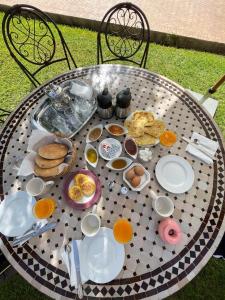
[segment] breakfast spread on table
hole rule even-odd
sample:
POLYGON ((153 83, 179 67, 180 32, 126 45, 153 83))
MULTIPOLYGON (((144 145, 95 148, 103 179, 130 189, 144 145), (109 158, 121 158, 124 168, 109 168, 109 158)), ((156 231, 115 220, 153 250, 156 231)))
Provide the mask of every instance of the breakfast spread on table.
MULTIPOLYGON (((15 237, 15 245, 21 245, 31 238, 56 226, 54 223, 44 223, 34 229, 31 235, 26 234, 27 230, 32 229, 33 225, 38 226, 36 219, 45 219, 50 217, 54 214, 57 204, 53 197, 47 196, 37 201, 33 198, 49 192, 52 185, 57 183, 53 181, 46 182, 42 179, 53 178, 57 180, 57 176, 65 176, 62 192, 64 199, 68 205, 74 209, 81 210, 87 209, 100 201, 101 195, 101 188, 106 185, 105 179, 93 171, 98 165, 99 159, 103 160, 105 165, 115 175, 109 190, 111 193, 115 184, 119 185, 122 179, 121 193, 129 200, 129 193, 140 193, 146 186, 150 187, 151 178, 155 177, 161 187, 169 193, 178 194, 188 192, 194 184, 194 171, 187 160, 177 155, 166 155, 159 159, 153 169, 149 170, 149 164, 159 147, 172 147, 177 141, 177 134, 169 129, 163 119, 158 119, 153 111, 137 110, 132 112, 128 115, 130 108, 131 94, 128 88, 117 94, 117 102, 116 117, 126 120, 117 123, 109 122, 91 127, 87 133, 85 148, 83 149, 85 161, 87 162, 86 169, 75 168, 76 154, 74 143, 69 139, 60 138, 41 130, 33 131, 29 140, 28 151, 29 153, 24 160, 19 171, 19 175, 27 176, 33 173, 40 178, 32 178, 27 185, 27 193, 21 192, 7 196, 4 201, 10 204, 4 209, 0 203, 0 214, 3 209, 12 221, 12 229, 4 229, 5 223, 0 221, 0 231, 8 236, 15 237), (20 230, 13 228, 19 224, 17 197, 22 197, 20 214, 22 212, 24 220, 20 230), (113 137, 102 137, 105 132, 113 137), (24 174, 29 165, 29 174, 24 174), (125 105, 126 100, 129 105, 125 105)), ((101 227, 101 221, 97 211, 94 209, 82 218, 82 231, 85 237, 81 242, 79 248, 82 281, 84 282, 90 279, 98 283, 104 283, 110 281, 116 277, 123 267, 125 256, 124 244, 129 243, 133 237, 132 221, 121 217, 116 220, 112 228, 101 227), (113 257, 115 266, 112 272, 107 273, 107 268, 101 265, 101 255, 105 257, 107 265, 113 257), (89 273, 91 256, 85 257, 90 248, 90 254, 97 257, 93 271, 89 273)), ((182 240, 182 231, 178 222, 170 217, 174 211, 174 204, 170 197, 157 195, 153 191, 149 191, 152 201, 153 212, 163 219, 156 225, 162 242, 166 244, 176 245, 182 240)), ((102 118, 108 118, 113 116, 112 97, 105 88, 102 94, 98 96, 98 101, 102 106, 97 110, 102 118), (104 107, 104 98, 109 102, 104 107)), ((217 148, 214 144, 211 153, 204 144, 198 147, 192 142, 187 150, 194 155, 200 157, 201 146, 206 148, 203 152, 203 160, 207 161, 207 158, 212 160, 217 148)), ((70 248, 61 253, 70 275, 71 271, 66 256, 77 247, 72 241, 70 248)), ((208 143, 208 139, 197 136, 199 140, 208 143)), ((146 205, 151 205, 149 201, 146 205)))

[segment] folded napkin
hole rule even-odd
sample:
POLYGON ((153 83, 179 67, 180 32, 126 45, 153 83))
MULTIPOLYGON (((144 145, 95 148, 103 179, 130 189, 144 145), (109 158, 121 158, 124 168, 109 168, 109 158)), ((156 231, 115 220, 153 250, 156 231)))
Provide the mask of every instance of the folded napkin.
MULTIPOLYGON (((208 147, 214 156, 218 148, 218 142, 216 142, 201 135, 195 132, 192 134, 191 141, 195 142, 193 141, 196 139, 200 142, 198 143, 202 144, 207 150, 208 147), (206 147, 207 145, 207 148, 206 147)), ((186 151, 194 156, 198 158, 204 162, 208 164, 213 164, 213 159, 208 156, 200 150, 196 148, 189 144, 188 144, 186 148, 186 151)))
MULTIPOLYGON (((68 254, 65 249, 65 244, 61 249, 61 255, 62 259, 65 264, 67 268, 70 279, 70 282, 71 286, 75 286, 75 288, 78 288, 77 279, 78 279, 77 276, 76 266, 75 255, 78 255, 79 257, 79 251, 80 245, 82 241, 80 240, 73 240, 73 241, 69 243, 69 244, 71 248, 71 252, 68 254), (71 265, 71 270, 70 268, 71 265)), ((79 265, 80 270, 81 284, 85 283, 88 279, 84 277, 84 276, 81 272, 81 268, 79 265)))

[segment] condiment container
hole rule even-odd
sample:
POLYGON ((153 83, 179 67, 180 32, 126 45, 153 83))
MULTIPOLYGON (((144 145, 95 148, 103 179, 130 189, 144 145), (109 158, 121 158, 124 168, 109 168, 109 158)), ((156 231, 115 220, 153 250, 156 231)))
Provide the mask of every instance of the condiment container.
POLYGON ((105 138, 99 145, 98 150, 99 154, 103 159, 107 160, 111 160, 117 157, 119 157, 122 151, 122 147, 120 142, 117 140, 113 138, 105 138))
POLYGON ((125 157, 119 157, 115 158, 109 161, 106 165, 107 168, 117 171, 120 171, 126 169, 132 162, 133 161, 129 158, 125 157))
POLYGON ((95 168, 97 166, 98 160, 98 153, 96 149, 90 144, 88 144, 90 143, 86 144, 85 151, 85 158, 88 163, 93 167, 95 168))
POLYGON ((130 111, 131 95, 130 90, 131 89, 127 88, 126 89, 119 92, 116 97, 116 108, 115 112, 117 117, 120 118, 125 118, 129 115, 130 111))
POLYGON ((128 130, 123 126, 115 123, 112 123, 105 125, 106 130, 112 135, 115 136, 121 136, 128 133, 128 130))
POLYGON ((138 154, 138 147, 134 139, 129 137, 125 139, 123 144, 124 146, 124 148, 127 154, 129 155, 134 159, 136 159, 138 154))
POLYGON ((98 104, 97 111, 100 117, 104 119, 108 119, 112 117, 113 113, 112 97, 110 93, 108 92, 108 88, 105 88, 101 94, 100 92, 97 96, 97 100, 98 104))
POLYGON ((101 124, 99 124, 95 126, 90 129, 87 135, 86 139, 86 143, 94 142, 100 138, 102 134, 103 130, 103 125, 101 124))

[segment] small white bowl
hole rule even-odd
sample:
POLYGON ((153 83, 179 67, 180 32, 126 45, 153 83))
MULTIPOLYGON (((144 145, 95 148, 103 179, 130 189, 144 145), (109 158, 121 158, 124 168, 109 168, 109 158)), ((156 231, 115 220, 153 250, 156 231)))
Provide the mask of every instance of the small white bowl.
POLYGON ((102 134, 103 130, 103 125, 101 124, 99 124, 95 126, 90 129, 87 135, 86 139, 86 143, 89 143, 94 142, 100 138, 102 134), (89 136, 91 132, 95 129, 97 128, 100 128, 101 132, 99 136, 98 135, 97 139, 93 140, 90 139, 89 136))
POLYGON ((90 143, 86 144, 85 151, 85 159, 91 166, 95 168, 97 166, 98 162, 98 153, 96 149, 90 144, 88 144, 90 143), (97 159, 95 163, 93 163, 89 161, 87 156, 87 152, 90 148, 91 149, 95 151, 97 156, 97 159))
POLYGON ((138 151, 139 153, 138 148, 138 147, 134 139, 130 137, 126 137, 128 138, 125 138, 123 145, 126 153, 131 157, 134 159, 136 159, 138 155, 138 151), (136 146, 136 150, 137 150, 135 155, 130 154, 127 150, 125 146, 125 144, 127 140, 132 140, 136 146))
POLYGON ((123 172, 123 179, 126 184, 134 191, 141 191, 150 181, 150 173, 146 170, 142 164, 137 163, 133 163, 130 167, 123 172), (141 181, 138 187, 134 188, 126 178, 126 173, 135 166, 142 166, 140 167, 144 168, 144 175, 141 176, 141 181))
POLYGON ((115 158, 109 161, 106 165, 106 167, 115 171, 121 171, 129 167, 129 166, 132 162, 133 161, 129 158, 125 157, 118 157, 116 158, 115 158), (126 161, 126 166, 122 167, 124 168, 118 169, 113 167, 112 165, 115 160, 119 160, 120 159, 126 161))
POLYGON ((99 154, 104 160, 108 160, 108 161, 120 156, 120 155, 122 151, 122 147, 121 143, 117 140, 113 138, 105 138, 99 145, 98 150, 99 154), (110 153, 110 148, 112 148, 112 145, 115 145, 116 148, 118 148, 114 150, 116 151, 110 153), (109 155, 106 155, 106 153, 109 153, 109 155), (108 151, 107 149, 108 146, 108 151))
POLYGON ((121 136, 128 133, 127 127, 126 129, 123 125, 122 125, 115 123, 112 123, 105 125, 105 127, 109 134, 113 136, 121 136), (115 134, 110 131, 109 128, 114 125, 120 127, 123 131, 123 132, 119 134, 115 134))

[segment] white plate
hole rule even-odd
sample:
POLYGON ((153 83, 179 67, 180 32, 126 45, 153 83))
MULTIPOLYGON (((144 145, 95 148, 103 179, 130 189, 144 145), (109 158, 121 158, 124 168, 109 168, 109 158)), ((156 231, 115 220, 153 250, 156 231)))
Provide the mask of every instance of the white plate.
POLYGON ((102 226, 96 236, 92 237, 85 237, 81 243, 79 251, 80 257, 81 272, 85 278, 89 279, 97 283, 105 283, 109 282, 115 278, 120 272, 123 266, 125 258, 125 254, 124 245, 119 243, 115 241, 113 234, 113 230, 102 226))
POLYGON ((158 162, 156 166, 155 172, 157 180, 162 187, 168 191, 176 194, 183 193, 189 190, 192 186, 194 182, 194 172, 190 164, 183 158, 179 156, 172 155, 169 155, 162 157, 158 162))
POLYGON ((126 184, 134 191, 141 191, 150 181, 150 173, 143 167, 144 166, 138 163, 133 163, 130 167, 123 172, 123 179, 126 184), (136 188, 132 186, 128 180, 126 178, 126 173, 135 166, 142 166, 140 167, 144 168, 144 174, 145 175, 141 176, 141 180, 140 184, 136 188))
POLYGON ((23 233, 29 230, 36 221, 36 219, 33 215, 32 209, 35 203, 35 198, 31 196, 28 193, 21 191, 14 193, 6 196, 4 200, 0 203, 0 232, 5 235, 10 237, 14 237, 25 234, 23 233))

